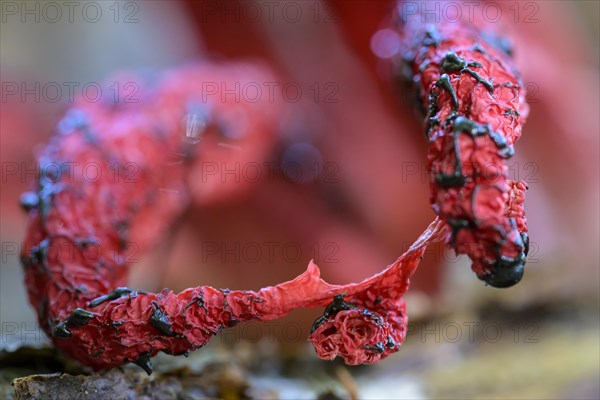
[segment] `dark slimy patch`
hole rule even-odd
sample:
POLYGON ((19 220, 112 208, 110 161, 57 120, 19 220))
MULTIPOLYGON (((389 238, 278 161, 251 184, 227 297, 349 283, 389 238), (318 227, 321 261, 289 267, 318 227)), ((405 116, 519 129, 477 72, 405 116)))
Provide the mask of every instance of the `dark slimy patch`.
POLYGON ((150 322, 151 326, 152 326, 160 331, 164 334, 168 336, 174 336, 175 332, 171 328, 172 323, 168 319, 167 317, 155 302, 155 310, 151 318, 150 317, 150 322))
POLYGON ((89 307, 93 308, 107 301, 115 300, 130 294, 134 291, 128 288, 122 287, 116 289, 108 294, 97 298, 93 300, 89 303, 89 307))
POLYGON ((94 317, 93 313, 83 309, 79 308, 73 310, 67 322, 72 326, 81 327, 85 325, 94 317))

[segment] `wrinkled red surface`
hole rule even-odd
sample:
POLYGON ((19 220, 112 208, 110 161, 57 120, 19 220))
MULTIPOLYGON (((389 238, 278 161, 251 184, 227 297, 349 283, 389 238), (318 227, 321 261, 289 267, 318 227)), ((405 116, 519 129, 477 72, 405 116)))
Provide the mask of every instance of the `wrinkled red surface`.
POLYGON ((393 305, 393 309, 399 317, 393 319, 397 326, 393 326, 381 315, 363 308, 340 311, 317 328, 311 335, 310 340, 320 358, 332 361, 336 356, 341 356, 349 366, 376 362, 393 352, 397 351, 404 338, 406 330, 406 305, 401 299, 393 305))
MULTIPOLYGON (((276 319, 299 307, 325 306, 338 294, 344 293, 349 301, 370 309, 385 318, 395 342, 399 345, 404 337, 406 317, 401 298, 428 242, 438 238, 445 228, 442 222, 436 220, 412 248, 385 271, 358 284, 331 285, 320 279, 318 266, 311 264, 306 272, 295 279, 257 292, 214 288, 207 286, 191 288, 177 294, 166 289, 157 294, 130 290, 103 301, 97 300, 126 285, 129 266, 128 258, 133 252, 142 251, 162 238, 169 226, 196 197, 194 175, 198 173, 196 151, 200 151, 202 141, 211 140, 207 129, 199 144, 191 144, 185 137, 186 129, 182 125, 202 81, 256 81, 273 79, 266 68, 254 65, 203 64, 172 71, 159 78, 151 87, 139 77, 128 76, 127 80, 138 79, 144 99, 139 103, 115 105, 79 103, 59 125, 61 134, 54 137, 39 159, 43 172, 35 192, 38 200, 29 211, 29 227, 22 256, 30 301, 37 311, 41 324, 58 347, 82 363, 98 369, 144 360, 160 351, 175 355, 199 348, 221 330, 242 321, 276 319), (133 177, 128 169, 116 170, 115 165, 125 166, 133 163, 139 169, 133 177), (82 314, 81 308, 88 317, 82 324, 73 317, 82 314), (50 165, 71 167, 60 174, 50 165), (388 296, 375 301, 384 290, 388 296), (83 170, 94 165, 94 173, 83 170)), ((232 102, 213 103, 208 125, 227 122, 223 109, 237 107, 246 113, 249 122, 242 127, 269 135, 268 127, 278 108, 277 104, 241 103, 232 98, 232 102)), ((348 354, 348 362, 370 362, 376 358, 348 354)))
POLYGON ((444 18, 436 25, 423 23, 420 15, 416 14, 395 26, 402 39, 402 50, 395 60, 396 66, 407 68, 406 77, 417 87, 427 120, 437 119, 438 124, 432 123, 427 133, 429 142, 427 156, 431 192, 430 199, 434 210, 443 220, 455 225, 461 222, 470 226, 454 230, 448 241, 458 254, 468 254, 472 261, 472 269, 482 278, 494 273, 498 259, 518 259, 524 251, 524 244, 520 234, 527 231, 526 220, 521 204, 524 199, 525 184, 510 182, 503 149, 497 145, 489 134, 473 136, 463 130, 458 135, 459 159, 464 184, 448 187, 441 184, 435 177, 441 174, 453 174, 457 168, 452 117, 464 117, 495 132, 511 146, 519 139, 529 108, 525 101, 525 89, 510 57, 490 39, 485 39, 480 29, 466 22, 447 22, 444 18), (444 58, 452 51, 466 63, 472 63, 469 69, 493 86, 493 92, 464 70, 443 69, 444 58), (459 107, 455 107, 450 91, 438 83, 443 74, 447 75, 459 107))
MULTIPOLYGON (((164 237, 168 228, 192 200, 202 196, 198 192, 197 171, 200 167, 197 155, 203 151, 202 145, 190 143, 186 136, 186 116, 201 106, 210 107, 210 126, 234 128, 242 146, 246 136, 268 141, 280 106, 266 97, 257 102, 240 102, 231 95, 223 101, 202 102, 203 82, 225 82, 229 85, 273 81, 273 74, 263 66, 251 64, 206 64, 179 68, 160 76, 122 76, 119 81, 124 85, 133 81, 140 89, 135 103, 102 104, 79 101, 59 125, 61 134, 54 137, 39 159, 42 173, 36 191, 39 202, 30 212, 28 233, 22 255, 30 301, 38 313, 41 324, 49 334, 77 308, 93 311, 95 317, 82 328, 73 328, 71 338, 55 340, 57 346, 84 363, 98 368, 119 365, 129 360, 134 361, 144 352, 155 353, 160 350, 178 353, 200 346, 217 330, 230 323, 223 306, 224 298, 222 292, 206 289, 206 303, 214 305, 198 327, 187 326, 188 322, 174 318, 172 324, 190 337, 181 335, 162 341, 153 339, 157 334, 156 329, 148 325, 148 314, 153 312, 156 305, 167 312, 178 313, 184 301, 190 301, 199 293, 192 290, 177 296, 167 292, 126 297, 90 308, 88 302, 127 284, 129 265, 145 249, 164 237), (57 176, 60 164, 70 166, 57 176), (240 127, 235 122, 245 118, 246 124, 240 127)), ((206 131, 201 142, 227 140, 206 131)), ((189 320, 196 324, 193 312, 188 312, 189 320)))
MULTIPOLYGON (((330 305, 335 296, 342 295, 349 308, 326 315, 309 337, 319 356, 328 360, 340 355, 348 364, 373 363, 398 350, 405 337, 407 317, 402 297, 429 241, 449 239, 457 252, 470 254, 477 275, 486 274, 499 256, 516 257, 524 249, 518 233, 526 231, 523 206, 525 183, 507 181, 504 161, 489 136, 460 136, 461 164, 467 182, 460 188, 443 188, 432 179, 432 203, 439 216, 408 251, 384 271, 358 284, 331 285, 321 279, 318 267, 312 262, 306 272, 293 280, 257 291, 233 290, 201 286, 175 293, 166 289, 157 294, 129 290, 101 301, 97 300, 126 284, 130 251, 142 250, 158 242, 190 203, 211 195, 211 189, 197 178, 202 169, 198 162, 203 147, 185 139, 184 119, 197 105, 205 106, 208 128, 202 132, 202 141, 222 141, 227 132, 238 138, 251 134, 268 141, 282 107, 276 102, 248 102, 235 99, 203 105, 196 96, 203 91, 202 82, 266 82, 275 80, 266 68, 255 65, 204 64, 175 70, 161 77, 139 80, 143 95, 140 104, 78 104, 61 125, 61 135, 54 138, 40 159, 41 165, 75 163, 74 173, 42 176, 36 190, 37 204, 31 208, 27 240, 22 254, 30 300, 38 312, 41 324, 57 346, 81 362, 98 369, 134 362, 147 366, 147 358, 161 351, 178 356, 200 347, 221 330, 242 321, 276 319, 297 308, 330 305), (450 230, 445 223, 463 219, 477 222, 477 229, 450 230), (100 179, 83 179, 91 163, 100 171, 100 179), (128 164, 136 165, 136 179, 129 179, 128 164), (489 175, 483 167, 498 166, 489 175)), ((518 137, 527 109, 523 102, 523 92, 507 58, 499 51, 482 43, 483 53, 471 50, 479 32, 468 27, 438 26, 442 40, 438 46, 422 47, 423 25, 405 30, 404 44, 426 105, 433 90, 438 92, 436 116, 443 121, 450 115, 452 105, 449 93, 434 86, 440 75, 439 61, 451 49, 466 59, 480 62, 477 72, 495 82, 493 97, 467 74, 450 74, 459 102, 458 112, 499 132, 511 146, 518 137), (506 109, 516 110, 521 116, 503 115, 506 109)), ((451 127, 442 125, 431 130, 428 158, 430 172, 453 171, 455 161, 451 127)))

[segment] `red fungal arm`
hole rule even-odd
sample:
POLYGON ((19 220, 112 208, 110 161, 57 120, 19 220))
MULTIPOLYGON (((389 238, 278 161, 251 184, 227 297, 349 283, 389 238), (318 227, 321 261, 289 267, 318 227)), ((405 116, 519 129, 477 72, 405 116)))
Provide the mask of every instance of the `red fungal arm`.
POLYGON ((55 136, 39 159, 42 173, 35 191, 24 195, 21 202, 29 212, 29 226, 22 255, 30 301, 37 311, 42 326, 55 340, 56 345, 82 362, 97 368, 119 365, 127 360, 134 361, 144 354, 164 350, 178 354, 201 345, 219 329, 230 324, 229 314, 224 311, 222 294, 207 289, 205 295, 211 311, 206 318, 204 330, 186 329, 190 339, 180 339, 186 322, 177 318, 185 303, 191 301, 196 293, 184 292, 177 297, 167 292, 156 295, 114 290, 127 284, 129 259, 164 237, 169 226, 196 196, 198 183, 194 176, 201 163, 199 155, 210 141, 226 141, 229 134, 239 138, 238 143, 248 140, 270 140, 281 105, 264 96, 254 103, 240 101, 234 96, 205 96, 208 85, 232 87, 276 81, 266 68, 250 64, 204 64, 179 69, 160 76, 123 76, 119 88, 132 83, 139 91, 133 101, 105 104, 80 101, 59 124, 60 135, 55 136), (165 340, 151 337, 164 335, 167 323, 159 318, 161 311, 176 324, 176 335, 165 340), (197 115, 196 127, 186 125, 188 115, 197 115), (153 315, 157 315, 159 328, 148 325, 153 315), (112 292, 107 301, 97 300, 112 292), (243 127, 236 123, 245 120, 243 127))
POLYGON ((272 141, 282 106, 265 95, 257 102, 240 101, 232 96, 206 102, 206 82, 232 86, 275 80, 268 70, 254 65, 204 64, 177 70, 148 80, 135 78, 142 89, 139 104, 78 104, 58 126, 62 134, 55 137, 40 158, 42 173, 35 191, 22 196, 22 204, 29 213, 29 225, 22 257, 30 301, 37 311, 41 325, 59 348, 86 365, 99 369, 135 362, 151 373, 150 357, 160 351, 179 356, 204 345, 218 332, 241 321, 276 319, 299 307, 327 306, 323 315, 315 321, 309 339, 321 358, 332 359, 339 355, 349 364, 373 363, 398 350, 405 337, 407 318, 403 296, 429 242, 444 239, 459 253, 468 253, 478 276, 495 287, 511 286, 521 278, 528 244, 523 206, 525 183, 508 181, 504 159, 512 155, 512 145, 518 138, 527 112, 522 86, 505 53, 484 41, 476 28, 458 24, 424 25, 411 21, 404 29, 402 61, 419 90, 427 114, 428 164, 432 174, 431 200, 438 217, 406 253, 382 272, 358 284, 332 285, 320 279, 318 267, 311 262, 306 272, 293 280, 254 292, 199 286, 177 294, 166 289, 157 294, 127 289, 128 255, 156 243, 186 207, 208 193, 196 178, 204 143, 231 138, 272 141), (189 126, 189 115, 195 116, 197 127, 189 126), (90 165, 96 173, 90 177, 90 165))
POLYGON ((360 284, 338 289, 333 301, 326 309, 322 317, 316 320, 309 338, 320 358, 332 360, 337 356, 342 357, 346 364, 353 365, 376 362, 398 351, 405 338, 408 319, 405 304, 402 296, 408 290, 410 277, 416 269, 428 244, 445 238, 448 233, 447 226, 438 218, 426 230, 409 250, 383 272, 360 284))
POLYGON ((509 204, 510 198, 517 197, 522 204, 526 187, 523 182, 516 183, 508 181, 506 161, 514 154, 513 145, 519 137, 528 112, 523 84, 506 48, 500 45, 504 42, 468 23, 453 23, 442 21, 438 24, 423 24, 421 15, 403 16, 397 15, 397 28, 402 44, 402 50, 394 60, 397 67, 405 71, 405 76, 416 88, 423 106, 426 132, 429 141, 427 157, 431 183, 431 201, 434 211, 453 228, 448 241, 458 254, 468 254, 473 261, 472 268, 480 279, 493 286, 506 287, 516 284, 522 277, 528 245, 526 222, 522 206, 516 214, 509 204))
MULTIPOLYGON (((184 354, 200 347, 221 330, 242 321, 276 319, 299 307, 324 306, 343 294, 360 307, 369 307, 386 329, 375 337, 389 343, 383 355, 376 341, 372 347, 362 346, 347 356, 347 363, 371 362, 396 350, 404 338, 406 315, 401 297, 408 288, 408 278, 414 271, 428 241, 438 239, 446 228, 437 220, 412 248, 385 271, 360 283, 343 286, 329 284, 320 279, 318 267, 312 263, 306 272, 293 280, 255 292, 220 289, 204 286, 188 289, 178 294, 166 289, 157 294, 126 289, 129 265, 127 257, 134 251, 142 251, 157 241, 194 198, 194 173, 200 160, 195 153, 209 137, 202 137, 199 144, 189 142, 186 116, 207 105, 206 126, 202 134, 228 126, 227 112, 238 106, 249 116, 246 132, 234 132, 236 137, 270 132, 279 105, 240 103, 230 96, 232 102, 215 102, 209 105, 198 102, 203 82, 227 82, 230 88, 236 82, 274 81, 267 70, 254 66, 206 65, 181 69, 166 74, 150 88, 143 86, 149 83, 135 77, 142 90, 140 103, 111 105, 79 103, 58 126, 62 135, 55 136, 40 158, 41 174, 36 190, 22 196, 22 204, 29 213, 29 225, 22 257, 30 301, 37 311, 41 325, 59 348, 84 364, 99 369, 135 362, 151 373, 150 357, 161 351, 175 355, 184 354), (136 168, 134 177, 125 166, 136 168), (95 174, 87 173, 91 165, 95 174)), ((339 317, 360 324, 360 318, 339 317)), ((323 328, 316 325, 316 334, 323 336, 323 328)))

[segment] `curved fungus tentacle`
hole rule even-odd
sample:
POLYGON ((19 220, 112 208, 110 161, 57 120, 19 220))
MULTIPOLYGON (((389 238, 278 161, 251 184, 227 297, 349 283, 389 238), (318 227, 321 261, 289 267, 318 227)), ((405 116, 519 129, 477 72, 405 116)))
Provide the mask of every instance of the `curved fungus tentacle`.
POLYGON ((276 104, 218 102, 189 117, 190 109, 202 91, 202 81, 273 81, 272 73, 264 67, 250 64, 204 63, 167 72, 145 92, 141 103, 112 105, 78 102, 59 125, 60 134, 54 137, 39 159, 40 164, 80 168, 93 163, 98 172, 94 180, 84 179, 85 174, 43 173, 33 191, 22 196, 22 205, 30 218, 22 258, 29 297, 42 326, 58 348, 84 364, 100 370, 133 361, 151 374, 151 357, 160 351, 173 355, 184 355, 203 346, 221 330, 243 321, 276 319, 302 307, 326 307, 323 315, 314 323, 309 339, 322 359, 341 357, 349 364, 374 363, 398 350, 406 335, 407 313, 402 297, 428 243, 444 239, 458 254, 468 254, 478 277, 494 287, 509 287, 521 279, 529 242, 523 205, 525 184, 508 180, 505 159, 511 156, 528 112, 522 84, 508 55, 485 41, 477 28, 463 24, 422 24, 418 18, 396 27, 402 39, 402 51, 394 61, 405 66, 418 89, 425 110, 432 206, 438 217, 404 255, 377 275, 355 284, 331 285, 320 278, 318 266, 311 262, 306 272, 292 280, 256 291, 218 289, 208 286, 193 287, 176 294, 166 288, 157 294, 126 288, 131 245, 143 250, 156 243, 198 194, 193 177, 198 160, 197 147, 206 128, 226 120, 225 109, 236 106, 249 117, 238 137, 256 134, 269 135, 281 110, 276 104), (136 165, 136 177, 132 180, 127 165, 136 165), (186 135, 183 139, 180 127, 187 114, 186 135), (63 245, 73 251, 52 253, 63 245))

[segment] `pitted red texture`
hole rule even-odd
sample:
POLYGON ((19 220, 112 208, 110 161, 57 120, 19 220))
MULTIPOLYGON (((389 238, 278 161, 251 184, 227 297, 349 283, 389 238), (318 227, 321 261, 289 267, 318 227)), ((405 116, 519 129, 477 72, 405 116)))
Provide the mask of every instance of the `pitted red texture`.
MULTIPOLYGON (((523 207, 525 184, 506 180, 506 166, 489 134, 472 138, 463 133, 459 136, 460 164, 467 180, 461 188, 444 188, 432 180, 432 200, 439 217, 404 255, 382 272, 358 284, 332 285, 320 279, 318 267, 312 262, 305 273, 290 281, 254 292, 198 286, 177 294, 166 289, 157 294, 118 288, 127 284, 128 258, 133 248, 141 251, 159 241, 186 206, 204 193, 201 180, 195 179, 201 160, 197 155, 198 147, 182 139, 184 117, 199 106, 207 116, 207 122, 240 137, 259 135, 269 137, 281 111, 277 103, 240 101, 232 96, 207 104, 201 100, 205 82, 234 85, 275 79, 265 68, 253 65, 204 64, 170 72, 149 82, 138 81, 143 93, 140 104, 92 104, 81 102, 70 112, 57 135, 40 158, 41 168, 53 164, 74 167, 67 176, 42 175, 35 194, 40 201, 31 207, 28 234, 22 255, 30 301, 37 311, 41 324, 59 348, 95 370, 132 362, 143 364, 160 350, 176 356, 201 347, 222 329, 247 320, 271 320, 285 315, 296 308, 326 306, 342 294, 349 308, 329 313, 309 336, 319 356, 328 359, 340 356, 349 364, 373 363, 398 350, 406 335, 407 314, 402 297, 428 243, 448 237, 457 252, 471 255, 477 274, 486 273, 498 256, 515 257, 523 248, 519 233, 526 231, 523 207), (456 229, 454 221, 464 219, 476 223, 477 229, 456 229), (92 165, 101 173, 92 179, 83 169, 92 165), (136 179, 129 179, 128 165, 136 165, 136 179), (248 118, 238 118, 241 111, 248 118)), ((485 78, 505 79, 504 84, 494 81, 494 96, 489 96, 465 74, 448 73, 460 103, 456 112, 496 131, 511 145, 520 135, 520 125, 527 112, 516 77, 506 72, 503 55, 483 44, 476 55, 464 46, 477 38, 477 31, 454 32, 442 24, 439 28, 443 39, 436 48, 415 46, 412 65, 426 105, 433 90, 437 95, 435 116, 444 122, 452 112, 452 100, 448 92, 435 86, 441 72, 439 67, 445 43, 468 61, 481 62, 482 66, 472 68, 485 78), (487 64, 477 58, 479 53, 486 55, 487 64)), ((431 129, 428 162, 432 173, 454 171, 452 125, 442 124, 431 129)), ((410 34, 404 43, 413 44, 410 34)))
POLYGON ((462 130, 457 138, 460 152, 460 164, 465 184, 446 188, 435 177, 441 174, 452 174, 456 169, 453 117, 464 117, 492 130, 505 139, 510 147, 518 140, 529 109, 526 103, 524 86, 509 56, 485 40, 480 29, 467 23, 454 23, 442 21, 436 25, 421 23, 421 16, 417 15, 398 27, 403 49, 396 62, 407 67, 407 76, 417 86, 426 116, 429 139, 427 157, 431 185, 430 198, 434 211, 447 223, 466 222, 470 227, 456 229, 447 241, 458 254, 468 254, 473 261, 472 269, 481 277, 494 272, 494 263, 500 258, 518 259, 525 248, 520 233, 527 232, 523 206, 525 183, 511 183, 507 177, 508 169, 500 148, 488 134, 473 136, 462 130), (472 63, 471 70, 493 86, 493 93, 466 71, 444 69, 443 60, 451 51, 467 63, 472 63), (437 81, 446 73, 459 103, 456 109, 450 92, 437 81), (431 125, 427 121, 430 117, 434 119, 431 125))
POLYGON ((525 191, 527 190, 527 186, 525 182, 521 180, 519 181, 514 181, 508 180, 509 192, 506 208, 506 216, 510 218, 515 218, 517 229, 520 232, 527 232, 526 225, 527 221, 523 204, 525 200, 525 191))
MULTIPOLYGON (((256 292, 199 286, 176 293, 166 289, 156 294, 126 289, 131 252, 138 254, 160 240, 196 194, 194 176, 199 160, 195 155, 195 147, 183 139, 185 132, 181 122, 202 93, 202 82, 242 82, 273 81, 274 77, 264 68, 252 65, 203 64, 172 71, 154 79, 153 85, 133 76, 124 77, 123 82, 136 81, 141 89, 141 102, 130 104, 93 104, 80 101, 59 125, 60 134, 54 137, 39 159, 43 171, 35 191, 38 201, 36 205, 29 204, 29 224, 22 256, 29 299, 37 312, 41 325, 57 347, 83 364, 99 369, 135 362, 146 365, 148 358, 160 351, 174 355, 185 354, 202 346, 224 328, 249 320, 271 320, 285 315, 296 308, 326 306, 337 295, 344 293, 347 300, 380 316, 385 326, 385 335, 395 343, 382 354, 357 347, 369 328, 361 317, 350 314, 341 316, 344 335, 331 339, 348 363, 373 362, 397 350, 405 335, 406 315, 402 297, 429 241, 438 240, 446 234, 446 226, 437 219, 407 252, 384 271, 358 284, 332 285, 320 279, 318 267, 312 262, 305 273, 292 280, 256 292), (126 165, 136 165, 136 174, 132 177, 126 165), (70 167, 61 173, 53 165, 70 167)), ((228 123, 224 110, 237 107, 246 111, 248 118, 247 129, 268 132, 278 111, 278 104, 238 102, 230 95, 229 100, 210 104, 210 120, 228 123)), ((257 132, 236 132, 240 137, 257 132)))
MULTIPOLYGON (((382 316, 367 310, 358 308, 359 309, 344 310, 337 313, 316 329, 311 335, 310 340, 320 358, 332 361, 336 356, 342 357, 347 365, 354 365, 376 363, 381 359, 398 350, 399 344, 403 342, 405 330, 394 329, 382 316)), ((401 301, 394 305, 394 309, 405 315, 405 302, 401 301)))
POLYGON ((198 148, 186 139, 185 117, 199 107, 207 108, 211 123, 229 123, 228 128, 237 124, 229 116, 233 111, 245 113, 247 123, 235 132, 239 137, 272 135, 280 105, 264 96, 257 102, 240 101, 232 96, 202 99, 205 82, 230 87, 247 83, 268 82, 277 80, 267 68, 252 64, 210 64, 206 63, 173 70, 160 76, 149 77, 129 75, 119 77, 120 88, 133 82, 140 90, 135 97, 136 103, 129 103, 122 98, 118 104, 91 103, 80 99, 59 125, 60 134, 54 137, 39 159, 42 175, 35 191, 40 202, 29 213, 29 226, 22 255, 29 298, 46 332, 56 334, 76 307, 90 311, 95 315, 84 327, 66 326, 73 336, 53 339, 57 346, 83 363, 98 368, 120 365, 127 361, 135 361, 144 351, 153 354, 160 350, 178 354, 202 345, 218 330, 230 325, 232 318, 224 305, 225 298, 222 292, 209 288, 204 289, 205 303, 211 305, 206 314, 191 306, 185 316, 181 314, 184 305, 199 295, 197 290, 185 291, 177 296, 170 292, 131 295, 89 307, 91 301, 127 284, 130 259, 162 238, 175 218, 179 216, 193 198, 198 184, 193 174, 199 166, 195 154, 198 148), (157 306, 167 314, 178 336, 164 337, 147 322, 157 306), (60 165, 69 167, 57 174, 60 165))
POLYGON ((338 356, 344 359, 346 364, 351 365, 376 362, 398 351, 405 338, 408 320, 405 303, 402 297, 409 287, 410 277, 414 272, 423 256, 427 245, 445 238, 448 232, 447 227, 438 217, 405 254, 381 273, 354 287, 347 286, 342 290, 338 290, 336 294, 345 293, 344 301, 356 308, 334 312, 310 334, 309 340, 313 345, 318 356, 325 359, 331 360, 338 356))

